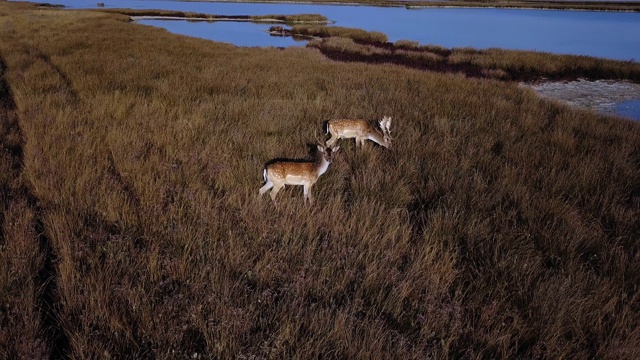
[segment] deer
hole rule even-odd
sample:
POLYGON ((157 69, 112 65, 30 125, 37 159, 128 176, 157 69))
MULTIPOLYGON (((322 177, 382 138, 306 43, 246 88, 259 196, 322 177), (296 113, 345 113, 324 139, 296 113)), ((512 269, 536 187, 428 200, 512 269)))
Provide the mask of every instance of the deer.
POLYGON ((317 149, 320 155, 316 161, 274 160, 268 162, 263 171, 263 176, 265 183, 259 190, 260 196, 271 189, 270 196, 273 202, 275 202, 276 194, 286 185, 302 185, 305 202, 308 200, 310 205, 313 205, 314 200, 311 191, 311 187, 315 184, 319 177, 325 173, 332 161, 333 154, 339 150, 339 146, 333 147, 325 146, 318 144, 317 149))
POLYGON ((361 119, 334 119, 325 121, 323 124, 325 135, 332 135, 326 142, 326 146, 331 146, 337 142, 341 138, 355 138, 357 148, 363 144, 365 140, 370 140, 388 149, 392 146, 392 138, 390 134, 390 129, 391 117, 385 116, 379 122, 379 130, 374 127, 369 121, 361 119))

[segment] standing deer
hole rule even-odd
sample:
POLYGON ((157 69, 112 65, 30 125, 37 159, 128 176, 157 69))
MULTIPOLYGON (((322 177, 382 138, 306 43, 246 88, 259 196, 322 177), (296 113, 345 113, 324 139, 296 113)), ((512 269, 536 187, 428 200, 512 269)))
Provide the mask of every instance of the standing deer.
POLYGON ((261 196, 271 188, 270 196, 275 203, 276 194, 286 185, 301 185, 305 187, 303 189, 305 202, 308 198, 310 204, 313 204, 313 198, 311 192, 311 188, 322 174, 326 172, 332 160, 333 153, 337 152, 340 147, 325 147, 321 145, 317 145, 320 155, 317 161, 313 162, 309 161, 276 161, 266 165, 263 172, 263 176, 266 183, 260 188, 259 192, 261 196))
POLYGON ((326 121, 323 124, 325 135, 331 134, 331 138, 326 143, 327 146, 332 146, 339 138, 355 138, 356 146, 362 145, 367 139, 387 148, 391 148, 392 142, 392 138, 390 134, 390 129, 391 117, 385 116, 379 122, 380 131, 371 125, 368 121, 360 119, 334 119, 326 121))

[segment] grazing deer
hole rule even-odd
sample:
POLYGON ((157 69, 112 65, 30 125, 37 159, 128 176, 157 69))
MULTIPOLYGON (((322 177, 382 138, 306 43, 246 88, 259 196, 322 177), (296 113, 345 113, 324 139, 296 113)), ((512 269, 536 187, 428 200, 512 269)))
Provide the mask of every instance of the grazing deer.
POLYGON ((327 146, 332 146, 339 138, 355 138, 356 142, 356 146, 362 145, 366 139, 370 140, 386 148, 391 148, 392 142, 392 138, 390 134, 390 129, 391 117, 385 116, 379 121, 380 131, 371 125, 368 121, 360 119, 334 119, 326 121, 323 124, 325 135, 331 134, 331 138, 326 143, 327 146))
POLYGON ((271 188, 270 196, 274 202, 277 194, 285 185, 301 185, 305 187, 303 189, 305 201, 308 199, 310 204, 313 204, 313 198, 311 194, 311 188, 322 174, 326 172, 332 160, 332 156, 340 147, 325 147, 321 145, 316 145, 321 155, 316 162, 306 161, 294 161, 290 160, 276 161, 266 165, 263 172, 263 176, 266 183, 258 190, 261 196, 271 188))

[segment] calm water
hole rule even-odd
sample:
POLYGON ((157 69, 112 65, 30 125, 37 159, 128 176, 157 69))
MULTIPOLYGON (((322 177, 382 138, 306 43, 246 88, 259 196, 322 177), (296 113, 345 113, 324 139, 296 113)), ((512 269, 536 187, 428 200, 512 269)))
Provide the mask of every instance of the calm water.
POLYGON ((307 41, 297 41, 290 37, 286 37, 270 36, 267 31, 272 24, 262 24, 246 22, 216 21, 218 22, 195 21, 173 20, 139 20, 138 23, 164 28, 171 32, 189 36, 202 38, 215 41, 231 43, 238 46, 245 46, 249 47, 254 46, 267 47, 271 46, 278 47, 305 46, 307 41))
POLYGON ((631 101, 627 101, 616 105, 616 113, 621 116, 624 117, 636 120, 640 120, 640 100, 633 100, 631 101))
MULTIPOLYGON (((314 13, 323 15, 336 22, 336 26, 351 27, 386 33, 391 41, 403 39, 418 41, 422 44, 432 44, 447 47, 499 48, 541 51, 555 53, 584 55, 622 60, 640 61, 640 13, 501 9, 430 8, 424 9, 387 8, 364 6, 297 4, 225 3, 136 0, 51 0, 51 2, 74 8, 96 8, 98 2, 103 2, 107 8, 158 9, 187 11, 223 15, 250 15, 314 13)), ((264 32, 269 26, 243 23, 202 22, 144 20, 140 23, 166 28, 172 32, 245 46, 288 46, 300 44, 290 39, 271 37, 264 32)))

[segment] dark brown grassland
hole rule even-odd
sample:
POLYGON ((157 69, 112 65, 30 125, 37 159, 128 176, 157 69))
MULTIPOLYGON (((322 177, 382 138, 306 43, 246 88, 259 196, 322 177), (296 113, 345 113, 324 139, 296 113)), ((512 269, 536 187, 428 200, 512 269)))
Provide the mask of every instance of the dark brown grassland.
POLYGON ((0 358, 101 358, 171 359, 182 358, 373 358, 640 359, 640 123, 574 109, 543 99, 513 83, 417 70, 395 65, 333 62, 314 48, 242 48, 177 35, 129 22, 127 16, 102 12, 38 9, 32 4, 0 2, 0 358), (333 164, 315 186, 316 206, 304 206, 300 188, 281 191, 278 206, 258 196, 264 162, 277 157, 305 158, 320 132, 321 121, 335 117, 377 118, 392 115, 395 146, 391 151, 369 144, 360 149, 345 141, 333 164))

